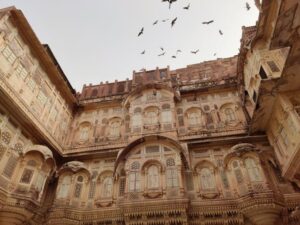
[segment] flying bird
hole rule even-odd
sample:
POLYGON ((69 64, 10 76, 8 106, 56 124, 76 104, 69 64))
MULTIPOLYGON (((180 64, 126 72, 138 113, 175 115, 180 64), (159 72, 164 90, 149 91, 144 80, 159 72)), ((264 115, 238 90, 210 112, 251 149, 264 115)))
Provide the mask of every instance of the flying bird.
POLYGON ((223 35, 223 33, 220 29, 219 31, 219 34, 222 35, 223 35))
POLYGON ((174 56, 173 54, 172 58, 176 58, 175 54, 174 56))
POLYGON ((161 51, 164 51, 164 48, 162 47, 160 47, 161 51))
POLYGON ((145 50, 141 52, 142 55, 145 54, 145 50))
POLYGON ((171 27, 173 27, 174 26, 177 19, 177 17, 173 19, 171 23, 171 27))
POLYGON ((205 21, 201 23, 204 24, 208 25, 214 22, 214 20, 209 20, 211 21, 205 21))
POLYGON ((248 2, 246 2, 246 7, 247 11, 249 11, 251 7, 250 6, 248 2))
POLYGON ((191 51, 192 54, 197 54, 199 50, 198 48, 196 51, 191 51))
POLYGON ((170 19, 163 19, 162 22, 165 22, 169 20, 170 19))
POLYGON ((216 54, 215 52, 213 56, 216 56, 217 52, 216 54))
POLYGON ((166 52, 164 52, 160 54, 157 56, 161 56, 165 55, 166 52))
POLYGON ((142 35, 144 30, 144 28, 142 28, 138 34, 138 36, 142 35))
POLYGON ((181 53, 182 52, 179 48, 176 52, 176 54, 181 53))
POLYGON ((190 4, 186 5, 188 6, 183 7, 183 9, 188 10, 189 10, 190 4))
POLYGON ((158 23, 158 20, 157 20, 152 24, 155 25, 158 23))
POLYGON ((178 1, 176 0, 162 0, 162 2, 169 2, 169 8, 170 10, 171 6, 172 3, 178 1))

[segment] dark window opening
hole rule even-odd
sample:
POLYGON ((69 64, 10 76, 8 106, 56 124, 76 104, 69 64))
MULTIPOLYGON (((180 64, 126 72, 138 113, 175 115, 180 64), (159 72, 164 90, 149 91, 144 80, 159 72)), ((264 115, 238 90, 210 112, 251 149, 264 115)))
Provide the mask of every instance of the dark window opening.
POLYGON ((259 74, 262 80, 263 79, 267 79, 268 76, 267 75, 265 71, 261 65, 260 69, 259 74))

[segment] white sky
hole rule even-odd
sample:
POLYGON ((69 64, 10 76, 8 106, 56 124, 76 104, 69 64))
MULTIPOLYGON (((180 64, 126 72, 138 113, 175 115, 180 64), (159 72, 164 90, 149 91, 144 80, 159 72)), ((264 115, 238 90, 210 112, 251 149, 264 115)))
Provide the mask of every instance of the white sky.
POLYGON ((248 12, 245 7, 246 0, 177 0, 169 10, 168 3, 164 3, 159 0, 0 0, 0 8, 13 5, 22 10, 41 42, 49 44, 54 54, 72 85, 77 91, 81 91, 83 84, 97 84, 103 81, 125 80, 128 76, 131 80, 133 70, 139 71, 142 67, 148 70, 158 67, 162 68, 169 65, 171 69, 185 67, 190 64, 198 63, 202 61, 232 56, 238 53, 240 42, 242 26, 254 26, 258 16, 258 11, 254 5, 254 1, 248 0, 251 8, 248 12), (170 57, 175 54, 177 49, 181 49, 182 53, 175 59, 170 57), (161 52, 160 47, 164 47, 166 52, 165 56, 157 57, 161 52), (178 16, 175 26, 171 28, 170 21, 178 16), (203 25, 202 21, 215 20, 211 25, 203 25), (137 35, 141 28, 144 27, 144 34, 138 38, 137 35), (190 51, 200 49, 197 55, 191 54, 190 51), (191 5, 189 11, 182 8, 190 3, 191 5), (164 23, 160 21, 169 17, 171 19, 164 23), (156 26, 151 25, 155 20, 159 20, 156 26), (219 28, 224 32, 223 36, 219 35, 219 28), (139 53, 146 49, 145 56, 139 53))

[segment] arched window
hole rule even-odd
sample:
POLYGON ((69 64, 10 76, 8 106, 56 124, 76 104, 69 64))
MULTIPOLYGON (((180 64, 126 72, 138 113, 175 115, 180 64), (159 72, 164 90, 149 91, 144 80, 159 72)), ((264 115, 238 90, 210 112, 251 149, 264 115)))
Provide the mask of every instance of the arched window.
POLYGON ((168 158, 166 161, 167 168, 166 173, 167 183, 167 187, 177 187, 178 185, 178 178, 177 169, 175 165, 175 162, 173 158, 168 158))
POLYGON ((240 166, 240 162, 237 160, 236 160, 232 162, 232 168, 238 184, 241 184, 243 181, 243 177, 242 172, 240 166))
POLYGON ((87 126, 83 127, 81 127, 80 132, 80 141, 84 141, 88 140, 89 134, 89 127, 87 126))
POLYGON ((146 119, 146 123, 149 125, 153 125, 158 123, 158 109, 153 107, 152 107, 145 112, 146 119))
POLYGON ((251 158, 247 158, 245 159, 245 163, 250 179, 250 181, 257 182, 262 181, 262 178, 259 167, 255 161, 255 160, 251 158))
POLYGON ((110 136, 119 137, 120 135, 120 121, 112 121, 110 125, 110 136))
POLYGON ((188 114, 188 120, 189 126, 197 126, 197 125, 201 124, 201 117, 200 112, 193 111, 189 113, 188 114))
POLYGON ((157 166, 153 165, 148 168, 148 187, 149 189, 154 188, 158 188, 159 186, 159 171, 157 166))
POLYGON ((58 190, 57 198, 64 198, 68 197, 68 194, 71 183, 71 177, 68 175, 64 176, 64 177, 61 184, 60 183, 59 192, 58 190))
POLYGON ((84 176, 78 176, 77 179, 75 186, 74 195, 75 198, 79 198, 80 197, 83 185, 84 178, 82 177, 84 176))
POLYGON ((102 197, 106 198, 108 197, 112 197, 113 187, 113 177, 106 177, 105 179, 104 177, 102 188, 102 197))
POLYGON ((216 187, 215 180, 213 172, 210 169, 206 168, 202 168, 200 172, 200 176, 201 186, 203 190, 212 189, 214 189, 216 187))
POLYGON ((29 160, 27 163, 26 167, 24 168, 23 173, 21 177, 20 183, 26 184, 30 184, 31 181, 34 173, 34 167, 36 166, 36 162, 33 160, 29 160))
POLYGON ((235 114, 232 108, 226 108, 224 111, 226 117, 226 121, 229 122, 235 121, 236 120, 235 115, 235 114))
POLYGON ((140 173, 139 168, 140 170, 140 166, 139 162, 133 162, 131 166, 131 171, 129 175, 129 191, 131 192, 135 192, 140 190, 140 173))
POLYGON ((142 126, 142 119, 141 108, 137 107, 139 108, 135 108, 134 111, 134 113, 132 117, 132 126, 134 127, 138 127, 142 126))

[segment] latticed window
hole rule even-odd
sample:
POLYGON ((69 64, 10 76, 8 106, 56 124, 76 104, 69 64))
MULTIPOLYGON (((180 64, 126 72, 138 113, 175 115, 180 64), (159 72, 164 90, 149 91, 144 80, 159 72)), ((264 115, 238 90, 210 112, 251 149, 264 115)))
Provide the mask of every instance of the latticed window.
POLYGON ((174 166, 175 166, 175 162, 173 158, 168 158, 166 161, 166 163, 167 167, 174 166))
POLYGON ((234 109, 228 108, 227 107, 224 111, 226 117, 226 121, 229 122, 235 121, 236 117, 235 119, 235 114, 233 110, 234 109))
POLYGON ((167 168, 166 172, 167 180, 167 186, 170 187, 177 187, 178 185, 178 176, 176 168, 167 168))
POLYGON ((140 171, 139 173, 140 166, 139 162, 133 162, 131 166, 131 170, 132 170, 129 175, 129 191, 133 192, 138 191, 139 191, 140 187, 140 171))
POLYGON ((10 143, 11 139, 11 134, 8 132, 2 132, 1 138, 4 143, 8 145, 10 143))
POLYGON ((199 112, 190 112, 188 115, 188 121, 190 126, 195 126, 201 124, 201 117, 199 112))
POLYGON ((158 188, 159 186, 159 171, 157 166, 153 165, 148 168, 148 188, 158 188))
POLYGON ((46 178, 45 174, 41 173, 39 173, 37 177, 35 186, 36 190, 40 192, 41 191, 42 191, 46 178))
POLYGON ((120 135, 120 121, 112 121, 110 125, 110 135, 115 137, 119 137, 120 135))
POLYGON ((82 127, 80 130, 80 140, 83 141, 87 140, 89 136, 89 127, 85 126, 87 127, 82 127))
POLYGON ((165 123, 171 123, 172 121, 172 112, 168 110, 169 111, 162 111, 161 115, 162 119, 162 122, 165 123))
POLYGON ((150 111, 146 112, 146 116, 147 124, 152 124, 150 125, 154 124, 157 124, 158 120, 158 119, 157 115, 158 116, 157 110, 148 110, 150 111))
POLYGON ((159 146, 158 145, 155 145, 151 146, 147 146, 145 149, 145 150, 147 154, 155 153, 159 153, 160 151, 159 146))
POLYGON ((113 186, 113 177, 106 177, 105 179, 104 177, 102 188, 102 197, 110 197, 112 196, 113 186))
POLYGON ((8 160, 6 165, 3 171, 3 175, 8 178, 11 178, 17 165, 17 157, 13 155, 11 155, 8 160))
POLYGON ((240 164, 239 161, 235 160, 236 161, 233 161, 232 165, 233 169, 237 182, 237 183, 241 184, 243 181, 243 177, 242 172, 240 168, 240 164))
POLYGON ((125 191, 125 185, 126 181, 125 178, 121 178, 120 180, 119 189, 119 195, 122 196, 124 195, 125 191))
POLYGON ((229 184, 226 172, 223 170, 221 170, 220 173, 221 178, 223 185, 225 188, 229 188, 229 184))
POLYGON ((88 197, 90 199, 94 198, 96 187, 96 182, 95 180, 98 174, 97 171, 93 171, 91 180, 90 185, 90 187, 88 197))
POLYGON ((65 175, 60 185, 58 195, 57 193, 57 198, 66 198, 68 196, 70 185, 71 187, 71 176, 67 175, 65 175))
POLYGON ((215 187, 215 181, 213 172, 208 168, 205 168, 201 169, 200 173, 201 185, 202 189, 214 189, 215 187))
POLYGON ((247 158, 245 161, 245 164, 251 181, 262 181, 262 179, 259 167, 255 161, 255 160, 251 158, 247 158))
POLYGON ((41 90, 37 96, 37 99, 41 105, 45 105, 45 104, 47 100, 47 97, 41 90))
POLYGON ((177 187, 178 185, 178 179, 177 170, 175 166, 175 160, 172 158, 168 158, 166 161, 167 168, 166 172, 167 182, 167 186, 170 187, 177 187))
POLYGON ((80 197, 83 185, 83 178, 82 176, 78 176, 77 179, 77 181, 75 185, 74 196, 75 198, 79 198, 80 197))
POLYGON ((23 80, 27 77, 28 73, 27 71, 22 64, 18 64, 17 68, 16 69, 16 75, 22 78, 23 80))
POLYGON ((16 143, 14 148, 16 152, 21 153, 23 150, 23 145, 20 143, 16 143))
POLYGON ((30 183, 33 176, 34 170, 25 168, 21 177, 20 183, 28 184, 30 183))
POLYGON ((3 49, 2 53, 5 58, 6 58, 9 63, 13 64, 17 57, 16 56, 13 52, 11 48, 8 46, 7 46, 3 49))
POLYGON ((142 126, 142 114, 140 113, 135 113, 132 117, 132 126, 134 127, 138 127, 142 126))
POLYGON ((36 83, 32 78, 28 80, 27 84, 28 88, 32 91, 34 91, 34 90, 36 86, 36 83))
POLYGON ((0 160, 1 160, 6 150, 6 149, 1 143, 0 145, 0 160))

